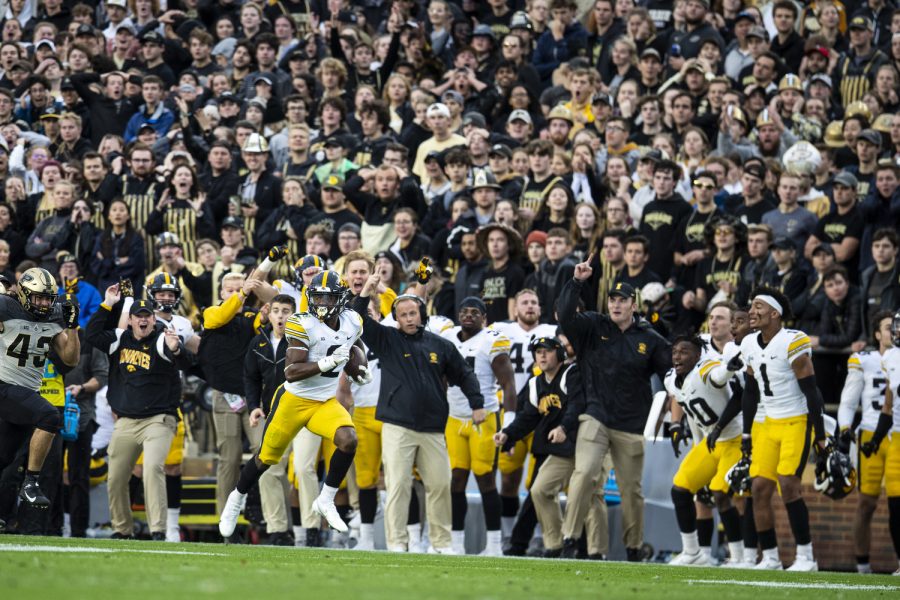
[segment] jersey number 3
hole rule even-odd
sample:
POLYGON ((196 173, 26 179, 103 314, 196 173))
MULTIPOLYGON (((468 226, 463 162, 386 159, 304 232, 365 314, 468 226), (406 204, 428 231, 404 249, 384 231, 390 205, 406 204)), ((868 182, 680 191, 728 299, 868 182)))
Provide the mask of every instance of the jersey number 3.
MULTIPOLYGON (((17 360, 19 368, 27 366, 31 341, 31 336, 26 334, 19 334, 8 347, 6 354, 11 357, 17 360)), ((49 347, 52 338, 46 337, 38 337, 35 350, 37 352, 45 352, 49 347)), ((35 368, 43 368, 45 361, 45 354, 43 355, 36 355, 32 357, 32 363, 35 368)))

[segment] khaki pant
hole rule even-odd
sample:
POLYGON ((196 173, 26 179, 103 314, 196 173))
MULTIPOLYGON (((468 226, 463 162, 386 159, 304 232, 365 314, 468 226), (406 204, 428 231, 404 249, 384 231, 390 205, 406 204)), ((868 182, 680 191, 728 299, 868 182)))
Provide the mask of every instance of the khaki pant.
POLYGON ((164 463, 177 428, 176 416, 161 414, 142 419, 120 418, 116 420, 109 445, 108 486, 109 506, 112 526, 115 532, 125 535, 133 535, 133 520, 129 490, 129 480, 139 455, 143 452, 143 481, 147 519, 151 533, 164 533, 166 529, 167 501, 164 463))
POLYGON ((302 526, 307 529, 320 527, 321 523, 320 517, 312 512, 311 508, 313 502, 319 494, 319 484, 317 474, 317 464, 322 438, 303 427, 294 439, 293 444, 293 466, 297 480, 302 526))
POLYGON ((567 512, 562 531, 565 538, 576 538, 581 532, 595 492, 599 487, 607 454, 611 456, 621 497, 623 528, 623 538, 626 548, 640 548, 643 542, 643 500, 641 484, 644 450, 643 436, 609 428, 589 415, 584 414, 579 417, 580 423, 576 441, 575 466, 569 483, 567 512))
POLYGON ((426 512, 429 523, 429 531, 432 547, 439 549, 451 548, 451 499, 450 492, 451 470, 444 433, 424 433, 391 424, 385 423, 382 432, 382 458, 387 498, 385 508, 385 528, 388 548, 406 547, 409 541, 407 529, 410 496, 412 488, 412 469, 416 468, 424 485, 426 500, 426 512))
MULTIPOLYGON (((229 494, 236 486, 241 471, 243 446, 242 433, 246 435, 250 443, 251 453, 257 453, 261 442, 264 428, 263 422, 256 427, 250 427, 249 413, 246 407, 237 413, 232 411, 220 391, 213 391, 213 421, 216 433, 216 441, 219 458, 217 468, 217 479, 216 496, 217 514, 220 514, 229 494)), ((286 461, 284 456, 282 461, 268 469, 260 478, 259 485, 263 515, 267 524, 267 533, 288 532, 289 522, 285 499, 286 461)))
MULTIPOLYGON (((575 468, 575 457, 566 457, 550 456, 541 466, 530 491, 538 519, 541 525, 544 547, 553 550, 560 548, 563 543, 562 525, 563 519, 559 499, 560 492, 566 487, 575 468)), ((598 485, 593 494, 585 521, 588 553, 608 555, 608 517, 603 489, 608 475, 609 467, 605 466, 598 485)))

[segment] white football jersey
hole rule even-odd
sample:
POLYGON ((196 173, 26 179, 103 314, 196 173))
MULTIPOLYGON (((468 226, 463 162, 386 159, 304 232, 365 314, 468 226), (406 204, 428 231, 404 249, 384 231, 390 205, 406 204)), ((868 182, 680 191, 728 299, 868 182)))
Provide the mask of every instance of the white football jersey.
MULTIPOLYGON (((353 345, 362 334, 362 318, 354 311, 345 308, 338 317, 338 330, 333 330, 317 318, 307 313, 295 313, 286 321, 285 334, 289 340, 297 340, 309 348, 308 362, 316 362, 330 355, 339 347, 353 345)), ((342 369, 336 368, 329 372, 321 373, 305 379, 284 384, 287 391, 299 397, 310 400, 325 401, 335 397, 339 375, 342 369)))
POLYGON ((36 392, 40 389, 45 367, 45 363, 55 337, 63 330, 61 305, 57 304, 52 307, 50 316, 40 321, 24 308, 17 298, 0 293, 0 322, 2 326, 0 333, 0 346, 4 355, 0 363, 0 381, 9 384, 20 385, 36 392))
MULTIPOLYGON (((727 369, 721 360, 709 359, 699 361, 692 371, 686 376, 679 393, 675 397, 684 410, 693 417, 693 421, 697 424, 704 437, 711 432, 725 408, 731 398, 732 390, 730 381, 720 388, 713 383, 712 375, 715 371, 719 380, 727 369)), ((720 436, 720 440, 730 440, 742 434, 742 418, 740 413, 726 425, 720 436)))
POLYGON ((380 388, 381 373, 378 359, 372 351, 363 343, 363 348, 366 353, 368 368, 372 375, 372 381, 365 385, 359 385, 350 381, 351 392, 353 399, 354 407, 373 407, 377 405, 380 388))
POLYGON ((862 401, 862 416, 859 428, 868 431, 874 431, 883 405, 887 379, 882 369, 882 355, 876 351, 864 351, 851 354, 847 362, 848 372, 842 392, 838 416, 838 420, 841 427, 850 427, 857 408, 862 401))
MULTIPOLYGON (((460 340, 459 335, 462 327, 456 326, 440 335, 452 342, 469 365, 473 370, 478 380, 480 389, 484 398, 484 408, 489 414, 499 410, 499 402, 498 395, 499 387, 492 369, 492 362, 498 355, 509 354, 510 342, 506 337, 495 331, 488 329, 482 329, 479 333, 465 341, 460 340)), ((467 399, 459 387, 453 386, 448 389, 449 414, 455 418, 460 419, 471 419, 472 410, 467 399)))
POLYGON ((808 414, 807 404, 791 365, 798 357, 811 354, 811 344, 808 336, 802 331, 781 328, 765 347, 760 346, 761 332, 750 333, 742 340, 741 347, 742 358, 747 367, 752 368, 759 390, 760 405, 765 409, 767 416, 777 420, 808 414))
MULTIPOLYGON (((734 341, 729 341, 723 349, 721 360, 726 364, 737 354, 740 352, 740 346, 734 341)), ((762 404, 758 404, 756 413, 754 417, 754 422, 763 423, 766 415, 765 410, 762 404)), ((735 373, 735 378, 742 387, 745 387, 745 380, 746 360, 745 365, 740 371, 735 373)))
POLYGON ((197 334, 193 329, 190 320, 180 315, 172 314, 170 321, 157 316, 157 321, 161 323, 167 328, 172 330, 179 335, 183 343, 186 343, 197 334))
POLYGON ((728 342, 720 353, 716 348, 709 333, 703 333, 698 336, 707 344, 701 353, 700 362, 709 359, 717 360, 723 358, 725 351, 729 344, 734 342, 728 342))
POLYGON ((277 289, 279 294, 286 294, 294 299, 297 312, 304 313, 308 311, 308 305, 304 287, 299 289, 293 284, 282 279, 278 279, 273 282, 273 286, 277 289))
POLYGON ((892 347, 886 351, 882 357, 882 367, 887 379, 887 385, 889 385, 893 393, 893 432, 900 432, 900 398, 898 398, 898 387, 900 387, 900 348, 892 347))
POLYGON ((510 349, 509 354, 515 376, 516 391, 521 392, 527 384, 529 379, 534 374, 534 359, 532 354, 529 350, 529 345, 535 338, 546 337, 555 337, 557 326, 548 324, 538 324, 530 330, 523 329, 521 325, 514 321, 510 322, 494 322, 489 328, 498 332, 508 338, 510 342, 510 349))

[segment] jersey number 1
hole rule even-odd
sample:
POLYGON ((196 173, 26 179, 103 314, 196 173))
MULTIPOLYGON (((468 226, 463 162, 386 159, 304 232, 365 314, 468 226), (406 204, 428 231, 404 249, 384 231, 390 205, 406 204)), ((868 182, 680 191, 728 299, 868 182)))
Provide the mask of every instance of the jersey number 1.
POLYGON ((763 389, 765 395, 770 397, 774 396, 770 384, 767 374, 766 365, 765 363, 761 363, 759 367, 760 374, 762 378, 764 384, 763 389))
MULTIPOLYGON (((7 351, 7 355, 17 360, 20 368, 27 366, 29 355, 29 349, 31 341, 30 335, 24 334, 19 334, 8 347, 7 351)), ((41 337, 37 339, 36 350, 38 352, 48 348, 52 338, 46 337, 41 337)), ((33 366, 37 368, 43 368, 45 361, 45 356, 34 355, 32 359, 33 366)))

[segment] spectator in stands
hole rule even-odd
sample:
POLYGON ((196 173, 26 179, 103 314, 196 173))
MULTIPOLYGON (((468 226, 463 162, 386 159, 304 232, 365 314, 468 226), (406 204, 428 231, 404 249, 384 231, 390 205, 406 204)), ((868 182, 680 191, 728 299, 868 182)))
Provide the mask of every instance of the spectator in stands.
POLYGON ((872 334, 870 321, 872 316, 880 310, 894 311, 900 308, 900 270, 897 259, 900 240, 896 231, 892 228, 880 228, 872 236, 871 252, 875 264, 864 270, 860 277, 861 309, 860 319, 862 331, 859 341, 854 342, 854 351, 858 351, 865 347, 866 342, 872 334))

